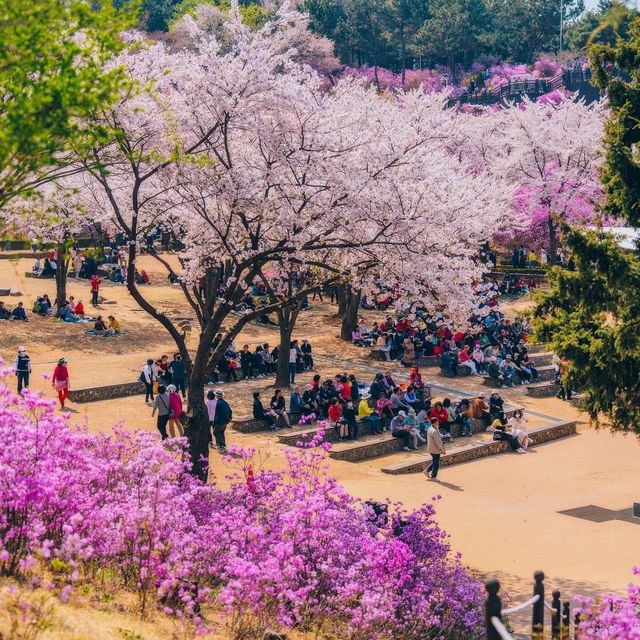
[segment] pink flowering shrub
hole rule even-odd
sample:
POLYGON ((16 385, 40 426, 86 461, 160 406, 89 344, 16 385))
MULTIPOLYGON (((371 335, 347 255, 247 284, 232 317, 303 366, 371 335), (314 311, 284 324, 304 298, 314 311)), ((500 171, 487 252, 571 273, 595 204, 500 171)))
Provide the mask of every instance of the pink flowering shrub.
POLYGON ((43 578, 66 601, 80 584, 112 582, 110 588, 125 589, 137 595, 141 615, 158 606, 170 615, 190 620, 200 634, 207 631, 205 613, 213 607, 225 610, 231 637, 259 637, 265 627, 296 628, 353 639, 370 637, 407 640, 481 638, 482 589, 457 558, 450 555, 447 538, 435 522, 431 503, 412 513, 390 509, 388 518, 375 518, 372 509, 351 497, 325 470, 326 444, 312 442, 308 448, 284 450, 288 464, 283 472, 260 469, 257 451, 237 450, 225 460, 235 469, 223 487, 216 484, 202 485, 188 473, 183 439, 160 444, 155 434, 114 432, 112 436, 92 434, 70 426, 67 418, 54 412, 53 403, 28 390, 21 399, 0 381, 0 573, 37 585, 43 578))
MULTIPOLYGON (((610 594, 597 601, 590 598, 578 599, 576 612, 580 614, 581 620, 578 629, 581 640, 631 640, 640 637, 640 585, 630 583, 626 597, 610 594)), ((633 574, 640 575, 640 569, 635 568, 633 574)))

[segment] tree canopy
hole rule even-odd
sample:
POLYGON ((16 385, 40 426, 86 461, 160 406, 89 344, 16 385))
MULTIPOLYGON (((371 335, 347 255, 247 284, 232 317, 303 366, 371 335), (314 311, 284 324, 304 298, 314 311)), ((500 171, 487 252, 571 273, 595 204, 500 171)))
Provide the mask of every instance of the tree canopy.
POLYGON ((72 141, 76 144, 88 133, 79 129, 78 119, 115 96, 120 77, 118 68, 105 68, 106 62, 122 48, 120 32, 132 23, 133 11, 119 11, 107 2, 99 7, 87 0, 0 0, 0 86, 2 93, 0 109, 0 207, 17 194, 39 183, 64 163, 62 153, 72 141))
MULTIPOLYGON (((544 319, 539 326, 539 336, 544 340, 550 340, 553 347, 571 360, 569 375, 574 385, 585 393, 586 406, 594 419, 604 413, 614 429, 640 432, 640 247, 630 252, 623 251, 614 239, 599 232, 582 233, 578 230, 565 228, 565 245, 572 253, 576 267, 575 271, 554 270, 551 277, 551 289, 538 303, 537 314, 544 319)), ((633 227, 640 223, 640 153, 637 146, 640 139, 640 19, 630 23, 628 37, 613 44, 596 44, 591 47, 590 56, 596 82, 608 93, 610 114, 605 126, 605 158, 601 177, 606 195, 605 211, 626 219, 633 227)))

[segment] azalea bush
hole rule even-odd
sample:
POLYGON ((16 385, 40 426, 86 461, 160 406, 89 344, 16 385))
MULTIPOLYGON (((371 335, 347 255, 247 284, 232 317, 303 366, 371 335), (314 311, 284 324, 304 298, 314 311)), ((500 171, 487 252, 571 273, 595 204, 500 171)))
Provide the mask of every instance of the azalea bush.
MULTIPOLYGON (((640 585, 630 584, 627 591, 626 597, 612 594, 607 594, 600 599, 585 598, 579 599, 577 612, 581 619, 578 628, 581 640, 629 640, 640 637, 640 585)), ((640 576, 640 569, 636 568, 633 573, 640 576)))
POLYGON ((325 470, 326 445, 286 450, 286 469, 277 473, 261 467, 258 451, 240 449, 226 459, 231 471, 224 488, 215 483, 204 485, 189 474, 185 440, 177 439, 160 444, 155 434, 115 431, 110 435, 92 434, 69 425, 68 416, 55 413, 52 402, 28 390, 20 398, 0 380, 0 573, 25 585, 44 586, 66 601, 88 585, 103 585, 135 593, 142 617, 155 609, 188 621, 199 633, 207 633, 210 617, 222 610, 232 637, 259 638, 267 626, 287 630, 295 628, 353 639, 374 637, 405 640, 481 638, 482 588, 450 550, 447 537, 435 523, 432 503, 410 514, 388 504, 388 517, 376 517, 373 509, 350 496, 325 470))

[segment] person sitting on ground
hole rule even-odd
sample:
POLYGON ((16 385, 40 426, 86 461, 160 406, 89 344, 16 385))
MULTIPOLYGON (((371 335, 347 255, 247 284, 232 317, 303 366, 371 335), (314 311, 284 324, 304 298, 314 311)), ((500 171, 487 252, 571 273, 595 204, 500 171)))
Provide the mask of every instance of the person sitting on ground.
POLYGON ((520 442, 516 436, 512 434, 506 433, 506 425, 503 425, 499 420, 495 420, 487 430, 493 432, 493 439, 497 441, 506 441, 510 446, 512 451, 519 453, 526 453, 526 451, 521 447, 520 442))
POLYGON ((0 301, 0 320, 9 320, 11 316, 11 313, 5 308, 4 303, 5 302, 0 301))
POLYGON ((404 400, 404 395, 402 391, 399 387, 395 387, 391 396, 390 397, 391 407, 395 415, 402 409, 405 413, 411 408, 404 400))
POLYGON ((104 335, 122 335, 122 328, 120 323, 113 315, 109 315, 108 318, 109 322, 106 334, 104 335))
POLYGON ((276 421, 277 417, 270 407, 265 410, 264 406, 260 399, 260 391, 253 391, 253 419, 265 421, 273 432, 281 429, 277 426, 276 421))
POLYGON ((72 311, 68 302, 65 302, 60 310, 60 320, 64 322, 70 322, 72 323, 79 322, 80 318, 75 317, 74 313, 72 311))
POLYGON ((107 327, 102 318, 102 316, 98 315, 95 321, 94 326, 94 333, 97 335, 105 335, 106 331, 107 331, 107 327))
POLYGON ((140 274, 140 278, 141 278, 143 284, 148 284, 150 283, 150 279, 148 275, 145 270, 142 270, 140 274))
MULTIPOLYGON (((402 449, 409 452, 410 448, 411 437, 410 428, 405 424, 404 419, 406 415, 404 411, 399 411, 398 415, 393 418, 390 427, 392 436, 402 440, 402 449)), ((417 449, 416 445, 413 449, 417 449)))
POLYGON ((346 440, 348 436, 348 426, 342 417, 343 408, 337 396, 334 396, 331 401, 328 411, 328 416, 330 421, 334 427, 337 439, 341 441, 346 440))
POLYGON ((11 314, 11 319, 21 321, 28 321, 28 319, 22 301, 20 301, 15 309, 14 308, 11 314))
POLYGON ((380 418, 374 410, 370 408, 368 400, 369 400, 369 395, 363 395, 360 400, 358 407, 358 413, 357 418, 362 422, 369 425, 370 429, 372 435, 377 434, 382 434, 383 432, 380 426, 380 418))
POLYGON ((82 300, 78 300, 78 301, 75 305, 73 311, 74 311, 74 315, 79 318, 84 318, 85 314, 84 306, 82 300))
POLYGON ((45 257, 44 263, 44 267, 40 275, 42 277, 51 277, 55 276, 56 271, 54 267, 55 261, 48 260, 50 259, 45 257))
POLYGON ((36 258, 36 259, 32 268, 31 272, 33 277, 39 277, 42 273, 43 269, 39 258, 36 258))
POLYGON ((499 419, 504 425, 505 421, 504 401, 501 397, 497 389, 493 389, 489 401, 490 409, 490 413, 492 420, 499 419))
POLYGON ((489 426, 491 422, 490 408, 485 399, 485 394, 481 391, 472 403, 472 415, 473 419, 482 419, 485 423, 485 427, 489 426))
POLYGON ((282 425, 286 426, 287 428, 291 428, 289 417, 286 410, 285 400, 280 389, 275 389, 274 395, 271 400, 270 407, 277 417, 282 425))
POLYGON ((522 410, 516 410, 512 418, 508 419, 508 423, 511 428, 513 434, 517 437, 522 449, 526 451, 530 443, 530 439, 527 432, 526 421, 523 416, 522 410))

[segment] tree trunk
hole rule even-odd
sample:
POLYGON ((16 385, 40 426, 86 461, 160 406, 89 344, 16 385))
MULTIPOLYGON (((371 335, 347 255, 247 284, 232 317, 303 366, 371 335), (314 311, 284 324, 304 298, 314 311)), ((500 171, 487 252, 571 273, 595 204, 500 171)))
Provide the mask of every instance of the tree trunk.
POLYGON ((342 320, 341 333, 341 339, 351 342, 352 337, 352 333, 357 327, 359 309, 362 296, 362 290, 354 290, 350 285, 346 285, 346 297, 347 299, 346 310, 342 320))
POLYGON ((187 424, 186 435, 189 445, 188 453, 192 466, 191 473, 205 483, 208 481, 208 468, 210 432, 210 427, 206 405, 202 401, 198 401, 188 413, 188 420, 187 424))
POLYGON ((302 301, 292 309, 287 308, 277 311, 280 333, 279 360, 278 358, 275 387, 290 387, 289 362, 289 354, 292 335, 302 304, 302 301))
POLYGON ((347 306, 347 285, 338 285, 337 288, 337 292, 338 306, 337 317, 342 318, 346 312, 347 306))
POLYGON ((70 261, 70 257, 63 244, 59 243, 57 249, 57 266, 55 278, 56 282, 56 289, 57 309, 59 310, 67 299, 66 295, 67 275, 70 261))
POLYGON ((557 243, 557 229, 556 224, 550 214, 548 220, 549 242, 549 250, 548 263, 552 265, 556 264, 556 257, 558 244, 557 243))

